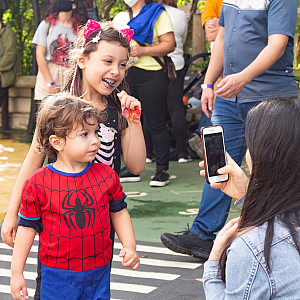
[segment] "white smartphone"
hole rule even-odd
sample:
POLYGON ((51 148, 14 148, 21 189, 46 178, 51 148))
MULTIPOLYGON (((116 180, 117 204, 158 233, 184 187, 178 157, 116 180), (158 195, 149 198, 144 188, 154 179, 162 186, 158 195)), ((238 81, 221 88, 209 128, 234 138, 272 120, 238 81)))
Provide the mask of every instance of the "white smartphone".
POLYGON ((211 126, 201 128, 202 145, 203 147, 204 161, 206 173, 206 180, 209 184, 215 182, 223 182, 228 180, 228 174, 223 175, 219 175, 217 171, 218 169, 223 167, 227 164, 225 152, 224 135, 223 128, 221 125, 211 126))

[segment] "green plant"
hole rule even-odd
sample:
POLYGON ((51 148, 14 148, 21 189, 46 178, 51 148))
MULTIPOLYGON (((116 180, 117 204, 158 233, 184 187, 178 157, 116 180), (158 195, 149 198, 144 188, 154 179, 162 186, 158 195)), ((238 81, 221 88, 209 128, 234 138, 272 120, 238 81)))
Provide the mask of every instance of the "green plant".
POLYGON ((31 74, 32 60, 32 44, 31 44, 34 33, 34 24, 32 4, 30 0, 10 0, 9 3, 9 9, 4 13, 3 18, 3 22, 11 27, 14 31, 16 35, 19 57, 20 58, 22 67, 21 72, 22 75, 27 75, 31 74))

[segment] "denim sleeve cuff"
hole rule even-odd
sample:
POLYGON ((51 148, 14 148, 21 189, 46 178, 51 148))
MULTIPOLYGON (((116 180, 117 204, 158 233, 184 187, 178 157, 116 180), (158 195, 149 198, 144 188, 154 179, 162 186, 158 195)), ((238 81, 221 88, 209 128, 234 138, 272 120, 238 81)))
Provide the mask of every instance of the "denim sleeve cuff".
POLYGON ((242 196, 242 197, 236 200, 235 200, 234 204, 238 206, 238 207, 242 209, 244 203, 245 197, 245 195, 242 196))
POLYGON ((221 274, 219 266, 219 260, 209 260, 205 262, 204 267, 203 280, 210 278, 216 278, 220 279, 221 278, 221 274))
POLYGON ((40 221, 41 220, 28 220, 21 217, 20 217, 17 223, 18 226, 20 226, 32 228, 38 232, 39 234, 42 230, 42 225, 40 221))
POLYGON ((115 200, 109 201, 109 212, 114 212, 112 213, 120 211, 126 208, 127 208, 127 203, 125 201, 126 195, 124 194, 122 198, 118 200, 115 200))

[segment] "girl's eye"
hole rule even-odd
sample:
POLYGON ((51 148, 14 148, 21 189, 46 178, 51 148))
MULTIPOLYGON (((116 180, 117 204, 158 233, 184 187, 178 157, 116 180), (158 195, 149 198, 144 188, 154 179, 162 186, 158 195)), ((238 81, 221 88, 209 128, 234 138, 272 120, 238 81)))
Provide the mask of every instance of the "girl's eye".
POLYGON ((112 63, 112 61, 110 60, 105 60, 106 63, 112 63))
POLYGON ((86 132, 85 132, 80 136, 85 137, 89 134, 86 132))
POLYGON ((126 63, 122 63, 119 65, 123 68, 126 68, 126 63))

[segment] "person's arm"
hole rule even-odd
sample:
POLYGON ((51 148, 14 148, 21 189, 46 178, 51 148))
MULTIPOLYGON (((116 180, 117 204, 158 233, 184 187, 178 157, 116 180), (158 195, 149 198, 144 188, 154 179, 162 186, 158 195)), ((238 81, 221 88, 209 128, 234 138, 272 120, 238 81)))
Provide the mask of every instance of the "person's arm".
POLYGON ((24 183, 36 170, 42 166, 45 158, 45 155, 39 152, 38 147, 38 142, 35 135, 34 135, 32 143, 28 153, 23 163, 19 173, 16 180, 12 193, 10 202, 7 213, 3 222, 1 230, 1 237, 4 243, 14 248, 14 242, 16 234, 17 229, 18 211, 20 206, 22 189, 24 183))
POLYGON ((4 53, 2 57, 1 55, 0 62, 0 72, 3 72, 11 70, 14 66, 16 62, 17 53, 16 38, 14 32, 8 26, 6 29, 7 33, 2 38, 6 39, 7 40, 3 42, 4 48, 4 53))
POLYGON ((169 53, 173 52, 175 49, 175 41, 174 34, 173 32, 169 32, 159 36, 159 44, 155 45, 145 46, 140 46, 136 45, 131 47, 131 51, 130 56, 135 57, 146 56, 144 55, 150 56, 154 56, 161 57, 166 55, 169 53))
POLYGON ((35 234, 36 236, 36 231, 32 228, 20 226, 18 229, 16 237, 15 246, 13 252, 12 260, 11 265, 11 279, 10 283, 11 289, 11 294, 14 299, 28 299, 28 293, 23 273, 25 263, 34 240, 35 234), (20 291, 22 291, 24 297, 22 297, 20 291))
MULTIPOLYGON (((254 299, 270 299, 271 295, 270 283, 267 273, 255 256, 253 249, 245 242, 242 237, 235 239, 228 249, 227 254, 225 274, 225 278, 226 284, 222 281, 220 272, 219 261, 218 259, 209 259, 204 265, 203 283, 206 299, 211 300, 220 299, 229 300, 249 298, 254 299), (248 289, 244 289, 247 285, 248 289)), ((236 236, 236 226, 234 222, 233 223, 225 225, 227 233, 222 229, 219 234, 224 234, 228 235, 229 241, 236 236)))
MULTIPOLYGON (((37 64, 42 75, 46 83, 49 84, 53 82, 55 82, 54 81, 48 67, 48 65, 45 57, 46 53, 46 47, 45 47, 41 45, 37 45, 36 48, 36 56, 37 64)), ((55 84, 51 86, 48 86, 48 93, 51 94, 57 93, 58 90, 55 84)))
POLYGON ((111 221, 114 228, 123 247, 120 252, 119 256, 123 258, 122 266, 130 268, 137 269, 139 265, 139 258, 136 252, 136 243, 132 223, 127 209, 122 209, 121 211, 115 212, 110 212, 111 221))
MULTIPOLYGON (((136 122, 128 120, 128 127, 122 132, 121 141, 122 150, 124 162, 127 168, 131 173, 135 174, 139 174, 144 170, 146 162, 146 151, 145 142, 141 122, 136 122)), ((128 95, 125 91, 118 94, 119 100, 120 98, 122 108, 134 109, 137 106, 141 107, 140 103, 137 99, 133 97, 128 95)))
POLYGON ((255 78, 260 75, 266 71, 284 54, 289 38, 288 36, 281 34, 274 34, 269 36, 267 46, 261 51, 253 62, 247 67, 239 73, 229 75, 222 79, 217 86, 219 88, 216 92, 216 96, 227 98, 231 98, 235 96, 242 90, 244 86, 255 78))
MULTIPOLYGON (((205 76, 204 83, 207 84, 214 84, 219 77, 222 73, 223 69, 223 47, 224 31, 224 27, 220 26, 212 53, 209 64, 208 69, 205 76)), ((214 93, 213 89, 209 88, 205 88, 202 93, 201 100, 202 109, 206 116, 210 118, 212 114, 213 108, 213 103, 214 93)))

